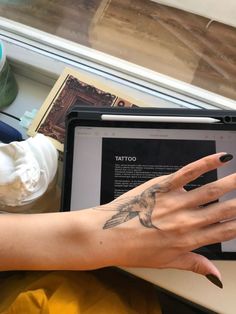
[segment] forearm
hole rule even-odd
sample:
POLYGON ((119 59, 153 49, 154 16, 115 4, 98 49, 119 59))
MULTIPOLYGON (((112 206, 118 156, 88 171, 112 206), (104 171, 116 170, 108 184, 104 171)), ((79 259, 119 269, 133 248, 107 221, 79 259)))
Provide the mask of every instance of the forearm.
POLYGON ((111 253, 111 244, 113 241, 118 242, 112 237, 116 236, 116 232, 102 229, 105 219, 111 214, 107 212, 90 209, 81 211, 65 213, 32 214, 28 215, 2 215, 0 218, 0 270, 9 270, 26 269, 30 270, 67 269, 90 269, 107 266, 113 264, 111 253))

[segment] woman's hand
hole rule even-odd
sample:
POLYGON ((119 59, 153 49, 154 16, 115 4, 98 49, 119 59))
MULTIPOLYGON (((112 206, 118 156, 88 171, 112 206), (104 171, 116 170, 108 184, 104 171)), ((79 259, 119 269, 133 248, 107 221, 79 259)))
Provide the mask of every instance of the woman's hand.
POLYGON ((236 199, 215 203, 206 206, 202 206, 214 201, 226 193, 236 189, 236 174, 230 175, 215 182, 207 184, 192 191, 186 192, 183 187, 206 172, 217 168, 223 165, 233 157, 228 154, 220 153, 203 158, 184 167, 173 174, 153 179, 124 194, 112 202, 100 208, 111 214, 105 221, 103 227, 104 233, 109 237, 113 231, 117 236, 117 240, 110 249, 114 257, 114 265, 134 267, 174 268, 188 270, 205 275, 211 280, 215 280, 217 285, 221 286, 219 270, 208 259, 191 251, 202 246, 224 241, 236 237, 236 220, 230 220, 236 217, 236 199))
POLYGON ((233 157, 224 153, 220 153, 203 158, 184 167, 175 173, 153 179, 139 186, 124 194, 109 204, 83 210, 62 213, 30 214, 20 214, 2 215, 0 221, 0 270, 49 270, 53 269, 86 270, 109 266, 167 268, 174 268, 188 270, 205 275, 218 286, 222 287, 219 270, 208 259, 191 251, 199 247, 231 239, 236 237, 236 199, 209 204, 236 187, 236 174, 230 175, 217 181, 187 192, 182 188, 188 183, 205 173, 221 166, 233 157))

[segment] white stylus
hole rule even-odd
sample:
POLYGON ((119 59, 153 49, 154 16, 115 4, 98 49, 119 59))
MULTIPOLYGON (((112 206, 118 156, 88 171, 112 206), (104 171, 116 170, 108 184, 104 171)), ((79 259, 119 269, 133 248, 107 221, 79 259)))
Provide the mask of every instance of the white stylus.
POLYGON ((167 116, 145 116, 125 115, 119 115, 103 114, 101 117, 102 120, 107 121, 120 121, 149 122, 165 122, 186 123, 213 123, 222 122, 218 119, 207 117, 187 117, 167 116))

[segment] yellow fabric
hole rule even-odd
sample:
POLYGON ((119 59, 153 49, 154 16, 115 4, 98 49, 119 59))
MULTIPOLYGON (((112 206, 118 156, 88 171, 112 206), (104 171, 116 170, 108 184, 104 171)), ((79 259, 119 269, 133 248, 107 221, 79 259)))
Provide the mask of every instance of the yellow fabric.
POLYGON ((20 272, 9 274, 0 280, 0 313, 4 314, 68 314, 160 314, 161 312, 156 292, 154 288, 150 285, 112 270, 107 269, 94 272, 54 272, 20 272))

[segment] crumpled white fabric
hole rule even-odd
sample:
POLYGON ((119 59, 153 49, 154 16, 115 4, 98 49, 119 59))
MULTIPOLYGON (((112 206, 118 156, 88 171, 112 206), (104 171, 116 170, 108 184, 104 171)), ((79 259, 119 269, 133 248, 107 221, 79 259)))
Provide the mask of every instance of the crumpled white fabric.
POLYGON ((40 133, 35 136, 21 142, 13 142, 9 144, 4 144, 0 143, 0 205, 11 206, 18 206, 25 205, 32 202, 44 194, 57 173, 58 161, 58 153, 56 149, 48 138, 40 133))

